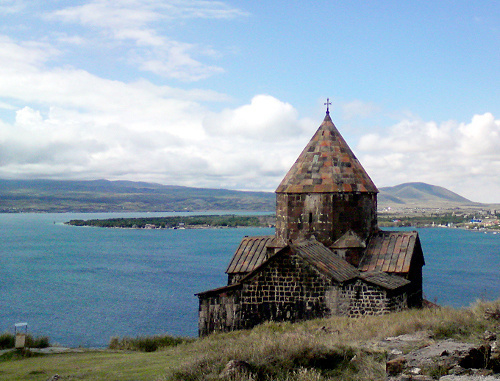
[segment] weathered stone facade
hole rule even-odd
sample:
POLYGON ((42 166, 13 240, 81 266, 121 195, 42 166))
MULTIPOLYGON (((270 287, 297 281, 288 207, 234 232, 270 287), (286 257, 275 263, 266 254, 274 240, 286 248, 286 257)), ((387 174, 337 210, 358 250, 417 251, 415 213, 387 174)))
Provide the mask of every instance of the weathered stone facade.
POLYGON ((382 315, 391 312, 399 311, 407 308, 407 294, 403 289, 396 292, 392 292, 379 286, 367 283, 360 280, 345 286, 340 289, 340 303, 346 303, 340 309, 340 315, 346 315, 350 317, 360 317, 366 315, 382 315))
POLYGON ((313 235, 326 246, 330 246, 346 232, 352 230, 365 240, 377 226, 377 202, 375 193, 313 193, 309 194, 301 193, 296 194, 284 193, 277 193, 276 215, 277 213, 276 230, 277 242, 285 244, 290 241, 308 239, 313 235))
POLYGON ((275 236, 244 237, 227 268, 228 286, 199 293, 199 335, 205 335, 214 332, 249 328, 266 321, 294 321, 336 315, 355 317, 384 314, 410 307, 420 307, 422 303, 422 268, 424 260, 417 232, 384 232, 377 228, 377 189, 334 125, 328 113, 324 121, 276 190, 277 222, 275 236))
POLYGON ((371 314, 379 315, 407 308, 406 282, 402 281, 400 286, 395 290, 390 290, 362 279, 352 279, 345 282, 338 282, 322 273, 289 248, 285 248, 268 261, 260 270, 248 275, 242 282, 219 289, 200 294, 199 325, 199 334, 202 336, 215 331, 227 331, 250 328, 264 321, 296 321, 336 315, 355 317, 371 314))

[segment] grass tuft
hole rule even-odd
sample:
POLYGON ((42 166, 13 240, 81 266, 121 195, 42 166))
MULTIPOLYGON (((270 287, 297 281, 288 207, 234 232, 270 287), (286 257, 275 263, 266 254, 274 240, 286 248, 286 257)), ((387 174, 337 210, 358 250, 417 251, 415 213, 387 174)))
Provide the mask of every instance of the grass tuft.
MULTIPOLYGON (((50 341, 47 336, 35 337, 28 334, 26 337, 25 348, 46 348, 50 346, 50 341)), ((15 347, 15 335, 9 332, 5 332, 0 335, 0 349, 10 349, 15 347)))
POLYGON ((5 333, 0 334, 0 350, 14 348, 15 344, 15 336, 12 334, 8 332, 3 332, 5 333))
POLYGON ((112 337, 108 346, 109 349, 118 350, 126 350, 148 352, 153 352, 159 349, 171 347, 194 340, 195 339, 176 337, 165 335, 160 335, 156 336, 147 336, 131 338, 132 337, 125 337, 121 338, 117 337, 112 337))

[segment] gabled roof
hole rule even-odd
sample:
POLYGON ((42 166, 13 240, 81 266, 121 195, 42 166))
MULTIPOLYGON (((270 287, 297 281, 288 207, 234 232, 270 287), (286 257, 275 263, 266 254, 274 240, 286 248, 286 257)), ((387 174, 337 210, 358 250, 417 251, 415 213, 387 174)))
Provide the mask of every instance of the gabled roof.
POLYGON ((358 269, 334 253, 320 242, 313 239, 294 242, 283 248, 276 254, 268 258, 266 254, 266 247, 273 244, 274 236, 244 237, 228 268, 227 273, 247 273, 238 283, 195 294, 200 297, 204 297, 212 295, 219 295, 239 289, 273 262, 291 251, 328 278, 340 283, 358 278, 366 282, 374 284, 389 290, 394 290, 407 285, 410 281, 394 274, 388 274, 383 271, 398 273, 404 273, 408 271, 391 271, 409 268, 409 263, 415 250, 423 258, 417 232, 394 232, 380 231, 371 237, 366 253, 358 269), (402 262, 402 266, 392 267, 393 261, 398 265, 402 262), (386 267, 390 270, 382 270, 373 267, 386 267))
POLYGON ((214 295, 219 295, 236 290, 241 289, 242 285, 242 283, 235 283, 230 285, 224 286, 218 288, 205 291, 198 293, 194 294, 196 295, 194 296, 203 297, 214 295))
POLYGON ((335 254, 320 242, 315 240, 305 240, 307 241, 296 242, 290 245, 293 251, 308 263, 316 268, 320 272, 326 276, 331 278, 340 283, 355 278, 359 275, 359 271, 353 266, 346 261, 335 254))
POLYGON ((319 193, 342 192, 358 192, 377 193, 378 190, 334 125, 328 112, 323 122, 275 191, 278 193, 319 193))
POLYGON ((261 264, 267 257, 267 246, 271 244, 276 236, 273 235, 271 236, 262 236, 244 237, 234 255, 226 271, 227 274, 242 273, 247 273, 253 270, 261 264))
POLYGON ((331 247, 331 248, 336 249, 361 248, 365 248, 366 246, 365 242, 356 233, 351 230, 349 230, 336 241, 335 241, 331 247))
POLYGON ((401 277, 396 275, 392 275, 379 271, 371 271, 365 272, 360 274, 359 278, 367 282, 380 286, 385 289, 394 290, 398 288, 402 287, 410 283, 410 281, 401 277))
POLYGON ((409 273, 411 261, 414 255, 420 255, 423 263, 423 257, 417 231, 378 231, 371 236, 365 253, 358 267, 360 271, 379 271, 393 273, 409 273))

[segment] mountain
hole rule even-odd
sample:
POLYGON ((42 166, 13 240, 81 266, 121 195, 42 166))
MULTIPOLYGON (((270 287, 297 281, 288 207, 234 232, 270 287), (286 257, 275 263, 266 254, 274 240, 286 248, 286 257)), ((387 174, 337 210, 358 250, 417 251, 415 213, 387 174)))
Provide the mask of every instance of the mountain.
POLYGON ((270 192, 249 192, 219 189, 197 188, 165 185, 144 182, 99 180, 91 181, 37 180, 0 180, 0 212, 129 212, 182 211, 236 210, 275 211, 275 194, 270 192))
POLYGON ((379 188, 378 202, 380 206, 394 205, 399 206, 409 205, 424 206, 456 205, 469 206, 480 205, 442 187, 419 182, 411 182, 398 185, 391 187, 385 187, 379 188))
MULTIPOLYGON (((89 181, 55 180, 0 180, 0 212, 133 212, 178 211, 236 210, 275 211, 275 194, 271 192, 253 192, 165 185, 144 182, 99 180, 89 181)), ((380 208, 390 207, 412 207, 481 206, 442 187, 421 183, 406 183, 391 187, 379 188, 378 203, 380 208)))

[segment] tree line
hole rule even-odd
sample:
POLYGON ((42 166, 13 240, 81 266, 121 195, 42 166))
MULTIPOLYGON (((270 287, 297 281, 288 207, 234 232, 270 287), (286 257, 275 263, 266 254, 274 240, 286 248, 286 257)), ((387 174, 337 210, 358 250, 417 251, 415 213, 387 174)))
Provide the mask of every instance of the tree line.
POLYGON ((274 226, 275 220, 275 216, 249 216, 227 215, 204 215, 202 216, 181 216, 159 217, 125 218, 98 219, 84 220, 71 220, 65 223, 74 226, 85 226, 115 228, 169 228, 173 229, 178 228, 201 227, 265 227, 274 226))

